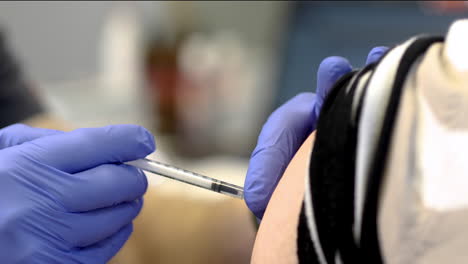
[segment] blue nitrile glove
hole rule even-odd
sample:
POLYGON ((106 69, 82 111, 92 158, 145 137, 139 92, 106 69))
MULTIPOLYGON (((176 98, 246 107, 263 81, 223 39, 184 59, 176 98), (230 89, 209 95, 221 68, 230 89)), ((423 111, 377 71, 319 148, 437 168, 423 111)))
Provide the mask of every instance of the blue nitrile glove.
POLYGON ((138 169, 120 163, 141 158, 156 150, 153 136, 142 127, 131 125, 110 126, 101 128, 88 128, 67 132, 31 128, 26 126, 14 125, 0 131, 0 259, 2 263, 105 263, 115 255, 127 240, 132 231, 132 221, 138 214, 142 206, 142 196, 148 187, 145 175, 138 169))
POLYGON ((35 128, 22 124, 16 124, 0 129, 0 150, 6 148, 18 145, 41 137, 59 134, 60 133, 64 133, 63 131, 48 129, 39 128, 35 128))
MULTIPOLYGON (((317 75, 317 94, 309 92, 299 94, 287 102, 272 113, 263 127, 258 139, 257 145, 252 154, 249 165, 244 187, 244 195, 247 205, 257 218, 261 219, 272 194, 285 170, 296 152, 308 136, 315 128, 322 105, 327 94, 335 82, 342 76, 351 71, 352 67, 346 59, 341 57, 329 57, 320 64, 317 75)), ((367 64, 377 61, 388 49, 384 47, 378 47, 371 50, 367 59, 367 64)))

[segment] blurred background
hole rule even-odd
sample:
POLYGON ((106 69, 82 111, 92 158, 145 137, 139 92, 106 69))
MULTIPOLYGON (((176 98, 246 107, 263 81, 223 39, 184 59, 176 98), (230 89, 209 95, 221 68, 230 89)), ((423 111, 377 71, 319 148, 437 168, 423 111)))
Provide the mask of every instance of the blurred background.
MULTIPOLYGON (((444 34, 452 20, 468 15, 466 1, 434 1, 322 2, 238 1, 104 2, 7 2, 0 2, 0 28, 10 47, 33 86, 43 108, 39 118, 33 116, 25 121, 36 126, 66 129, 124 123, 141 124, 154 133, 159 148, 152 158, 242 185, 247 168, 249 156, 255 145, 257 136, 269 113, 299 92, 315 91, 316 69, 324 57, 335 55, 347 57, 356 69, 362 66, 369 50, 376 45, 392 46, 415 34, 444 34)), ((121 253, 114 260, 118 263, 248 263, 256 229, 252 216, 242 202, 151 175, 150 186, 142 215, 138 219, 134 235, 121 253)))

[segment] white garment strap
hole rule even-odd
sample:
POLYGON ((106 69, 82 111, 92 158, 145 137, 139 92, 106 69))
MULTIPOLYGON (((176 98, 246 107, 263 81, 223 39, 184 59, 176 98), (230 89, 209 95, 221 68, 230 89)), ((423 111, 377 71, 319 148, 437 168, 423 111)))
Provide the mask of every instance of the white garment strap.
POLYGON ((382 130, 383 121, 391 93, 392 87, 397 71, 399 63, 408 47, 418 38, 414 37, 393 49, 385 56, 376 68, 369 82, 363 102, 362 111, 358 128, 357 149, 355 181, 355 205, 353 233, 357 245, 360 245, 363 211, 369 171, 376 150, 375 148, 382 130))

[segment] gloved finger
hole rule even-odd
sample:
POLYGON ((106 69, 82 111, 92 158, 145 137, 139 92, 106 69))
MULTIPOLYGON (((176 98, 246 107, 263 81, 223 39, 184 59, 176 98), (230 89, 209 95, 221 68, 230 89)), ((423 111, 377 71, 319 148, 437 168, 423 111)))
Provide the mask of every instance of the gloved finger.
POLYGON ((247 205, 256 216, 261 219, 263 215, 269 200, 285 169, 300 146, 311 132, 315 129, 317 119, 324 100, 334 83, 341 77, 352 70, 350 63, 346 59, 339 57, 330 57, 321 62, 317 75, 317 95, 310 93, 304 93, 298 95, 273 112, 263 127, 258 140, 257 145, 252 154, 249 165, 244 187, 245 191, 244 197, 247 205))
POLYGON ((263 127, 258 139, 258 143, 251 156, 244 187, 245 191, 244 196, 247 205, 250 209, 257 217, 261 218, 271 195, 281 176, 292 157, 295 153, 306 137, 312 130, 312 124, 310 120, 313 110, 312 106, 315 99, 316 95, 312 93, 303 93, 294 97, 272 113, 263 127))
POLYGON ((141 210, 142 206, 142 202, 139 199, 134 201, 120 204, 115 206, 88 212, 75 214, 69 213, 64 216, 64 223, 70 223, 69 226, 63 227, 64 230, 58 230, 64 240, 74 247, 86 247, 103 240, 111 236, 127 225, 131 223, 141 210))
POLYGON ((49 129, 37 128, 32 127, 22 124, 13 124, 0 130, 0 149, 2 149, 10 147, 24 143, 41 137, 59 134, 64 132, 62 131, 49 129))
POLYGON ((107 263, 112 257, 116 255, 128 240, 133 231, 133 224, 128 224, 112 236, 105 239, 91 246, 85 248, 81 248, 75 256, 77 263, 97 263, 95 264, 107 263))
POLYGON ((366 65, 369 64, 376 62, 388 51, 388 47, 383 46, 379 46, 372 49, 369 53, 366 61, 366 65))
POLYGON ((326 97, 337 80, 346 74, 352 71, 352 67, 348 60, 345 58, 337 56, 333 56, 327 58, 322 61, 319 67, 317 74, 317 97, 315 102, 313 106, 314 110, 312 118, 313 129, 315 129, 319 114, 323 104, 326 97))
POLYGON ((57 180, 57 185, 55 189, 53 186, 51 191, 57 199, 68 212, 83 212, 111 206, 125 202, 132 201, 140 197, 146 192, 148 185, 146 175, 140 170, 132 166, 123 164, 118 165, 110 164, 105 164, 88 170, 64 177, 69 179, 63 179, 57 180))
POLYGON ((155 150, 154 138, 147 130, 140 126, 132 125, 115 125, 98 128, 84 128, 61 134, 37 139, 26 143, 17 147, 25 148, 22 152, 39 162, 69 173, 73 173, 81 171, 107 163, 118 163, 143 158, 155 150))

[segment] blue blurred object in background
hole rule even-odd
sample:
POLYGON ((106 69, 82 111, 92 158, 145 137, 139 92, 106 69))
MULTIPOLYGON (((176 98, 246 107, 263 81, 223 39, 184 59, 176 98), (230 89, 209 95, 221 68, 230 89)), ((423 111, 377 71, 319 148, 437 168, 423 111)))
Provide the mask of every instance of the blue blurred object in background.
POLYGON ((348 58, 354 68, 360 67, 365 63, 363 59, 371 48, 375 46, 392 46, 414 35, 423 33, 432 34, 443 34, 455 19, 465 17, 467 13, 465 9, 439 10, 431 9, 442 5, 431 4, 427 2, 405 1, 385 1, 381 2, 353 1, 346 2, 324 1, 315 2, 299 1, 292 5, 287 29, 283 41, 282 54, 276 101, 272 107, 274 109, 298 93, 308 91, 315 91, 316 77, 315 73, 319 63, 324 57, 336 55, 348 58))

